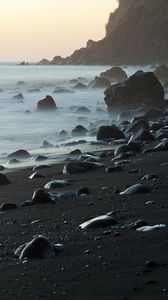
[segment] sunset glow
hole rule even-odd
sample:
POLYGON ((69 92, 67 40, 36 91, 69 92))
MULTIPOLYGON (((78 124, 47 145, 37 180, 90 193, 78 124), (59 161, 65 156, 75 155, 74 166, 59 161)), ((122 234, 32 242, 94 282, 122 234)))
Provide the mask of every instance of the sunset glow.
POLYGON ((117 0, 87 0, 83 1, 75 0, 20 0, 7 0, 1 4, 0 17, 0 30, 1 42, 0 61, 19 61, 23 60, 34 61, 38 60, 44 57, 50 59, 56 55, 66 56, 70 54, 76 49, 85 46, 88 39, 99 40, 105 35, 105 24, 107 23, 109 15, 117 6, 117 0))

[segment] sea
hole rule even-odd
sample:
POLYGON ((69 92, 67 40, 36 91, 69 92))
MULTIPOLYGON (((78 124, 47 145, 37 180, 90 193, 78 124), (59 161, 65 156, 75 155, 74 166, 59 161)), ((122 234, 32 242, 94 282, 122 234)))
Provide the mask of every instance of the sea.
MULTIPOLYGON (((28 164, 35 164, 33 159, 37 154, 45 155, 49 158, 50 162, 61 161, 65 155, 76 148, 78 148, 85 152, 100 149, 101 145, 96 144, 96 136, 93 134, 80 137, 73 137, 71 134, 72 129, 79 125, 83 125, 86 129, 97 128, 103 124, 108 125, 115 121, 108 114, 106 105, 104 101, 104 90, 88 88, 79 90, 73 90, 72 79, 76 79, 81 82, 87 85, 97 76, 102 72, 110 68, 112 66, 53 66, 27 65, 23 66, 16 63, 0 63, 0 159, 0 164, 7 167, 8 169, 16 167, 24 166, 28 164), (37 102, 46 97, 47 94, 54 98, 58 109, 52 112, 37 112, 37 102), (7 155, 19 149, 24 149, 30 152, 32 156, 30 160, 26 161, 21 161, 21 163, 14 166, 7 157, 7 155), (87 114, 80 114, 76 113, 77 107, 86 106, 91 112, 87 114), (74 91, 73 93, 54 93, 55 88, 67 88, 74 91), (59 132, 64 129, 69 135, 65 138, 60 137, 59 132), (13 97, 21 92, 24 98, 20 100, 13 97), (50 147, 43 147, 44 140, 53 145, 50 147)), ((129 76, 143 68, 138 66, 123 66, 123 68, 129 76)), ((147 65, 143 70, 150 69, 147 65)))

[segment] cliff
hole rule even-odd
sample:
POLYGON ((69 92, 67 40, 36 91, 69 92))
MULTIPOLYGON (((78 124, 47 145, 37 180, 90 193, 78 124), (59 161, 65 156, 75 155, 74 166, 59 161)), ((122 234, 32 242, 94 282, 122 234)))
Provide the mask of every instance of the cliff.
POLYGON ((66 64, 140 64, 168 63, 168 32, 167 28, 168 24, 168 0, 119 0, 119 6, 114 13, 111 13, 106 27, 106 35, 104 39, 97 42, 90 40, 87 43, 86 47, 75 51, 70 57, 64 58, 60 58, 50 63, 59 64, 57 63, 66 64))

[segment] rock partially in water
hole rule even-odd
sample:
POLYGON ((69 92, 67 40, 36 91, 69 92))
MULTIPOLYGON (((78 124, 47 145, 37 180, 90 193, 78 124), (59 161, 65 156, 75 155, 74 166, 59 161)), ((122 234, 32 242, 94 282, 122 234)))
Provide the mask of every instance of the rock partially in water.
POLYGON ((116 148, 114 152, 114 156, 117 156, 122 153, 126 153, 130 151, 131 151, 131 147, 129 145, 125 144, 126 145, 121 145, 116 148))
POLYGON ((113 67, 111 68, 106 71, 101 73, 100 76, 101 77, 110 80, 108 81, 120 82, 126 80, 128 77, 125 71, 120 67, 113 67))
POLYGON ((58 88, 60 87, 56 88, 53 92, 55 94, 70 94, 74 93, 74 91, 70 89, 66 88, 58 88))
POLYGON ((0 207, 0 209, 1 211, 12 210, 17 208, 17 205, 15 203, 7 202, 8 203, 3 203, 0 207))
POLYGON ((20 94, 16 94, 15 97, 14 95, 12 99, 21 100, 25 99, 24 98, 22 93, 18 93, 20 94))
POLYGON ((138 109, 141 107, 145 108, 161 107, 165 105, 164 96, 164 91, 162 85, 152 72, 148 72, 138 71, 133 75, 123 82, 113 85, 106 89, 105 94, 105 101, 107 105, 109 112, 118 112, 127 111, 131 109, 138 109))
POLYGON ((52 180, 49 182, 45 184, 44 188, 48 190, 53 189, 60 188, 58 187, 63 187, 71 185, 71 182, 67 179, 59 179, 61 180, 55 179, 57 180, 52 180))
POLYGON ((147 187, 141 184, 136 184, 134 185, 133 185, 128 188, 122 192, 120 192, 120 195, 129 195, 134 194, 149 193, 150 191, 151 190, 147 187))
POLYGON ((8 165, 13 164, 19 164, 21 161, 17 159, 13 158, 14 159, 10 159, 7 163, 8 165))
POLYGON ((85 84, 78 82, 73 86, 73 89, 80 90, 86 89, 87 87, 85 84))
POLYGON ((31 157, 30 153, 26 150, 22 149, 21 149, 19 150, 18 150, 14 152, 13 152, 6 157, 9 159, 26 159, 31 157))
POLYGON ((78 161, 74 162, 70 162, 65 165, 63 169, 63 174, 66 175, 79 173, 83 173, 94 170, 100 168, 104 167, 104 164, 95 162, 85 162, 78 161))
POLYGON ((156 224, 158 225, 148 226, 144 226, 136 229, 137 231, 146 233, 147 232, 153 232, 161 230, 166 228, 167 226, 164 224, 156 224))
POLYGON ((54 97, 52 97, 48 95, 45 98, 39 101, 38 101, 37 105, 37 109, 38 111, 49 110, 53 110, 57 109, 56 103, 55 102, 53 98, 54 97))
POLYGON ((65 138, 63 139, 69 138, 69 134, 64 130, 60 130, 58 133, 58 137, 61 138, 65 138))
POLYGON ((46 140, 44 140, 41 148, 50 148, 54 147, 54 145, 50 143, 46 140))
POLYGON ((39 155, 35 156, 34 160, 37 161, 43 161, 48 159, 48 157, 43 155, 39 155))
POLYGON ((7 176, 4 174, 0 173, 0 185, 4 185, 9 184, 11 183, 7 176))
POLYGON ((22 245, 15 251, 15 255, 19 257, 20 260, 26 259, 39 258, 54 258, 58 255, 60 251, 59 247, 50 242, 49 241, 47 238, 41 235, 40 235, 36 237, 31 241, 22 245))
POLYGON ((75 136, 83 136, 87 135, 88 131, 85 127, 81 125, 77 125, 72 131, 72 135, 75 136))
POLYGON ((74 149, 76 150, 72 150, 69 154, 70 155, 80 155, 82 153, 80 149, 74 149))
POLYGON ((38 165, 33 167, 33 171, 35 172, 42 169, 50 168, 52 166, 43 164, 42 165, 38 165))
POLYGON ((110 125, 112 126, 102 126, 98 128, 97 135, 97 140, 101 140, 116 139, 121 139, 125 138, 125 136, 123 132, 115 125, 110 125))
POLYGON ((102 89, 108 88, 111 84, 109 80, 107 79, 96 76, 95 79, 88 85, 92 88, 104 88, 102 89))
POLYGON ((90 112, 90 111, 87 107, 83 106, 82 106, 78 108, 77 108, 75 112, 75 113, 82 114, 89 114, 90 112))
POLYGON ((104 227, 112 225, 111 226, 117 225, 117 221, 111 216, 107 214, 103 215, 102 215, 89 220, 79 225, 80 228, 86 230, 91 229, 101 228, 104 227))

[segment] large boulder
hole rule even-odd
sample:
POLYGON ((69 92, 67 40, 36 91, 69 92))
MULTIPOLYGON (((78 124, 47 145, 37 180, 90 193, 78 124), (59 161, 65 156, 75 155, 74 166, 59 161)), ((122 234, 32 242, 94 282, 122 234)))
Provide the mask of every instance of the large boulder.
POLYGON ((112 67, 112 68, 107 70, 107 71, 101 73, 100 76, 102 78, 108 79, 110 81, 118 82, 126 80, 128 77, 126 73, 122 68, 118 67, 112 67))
POLYGON ((11 153, 6 157, 9 159, 26 159, 32 156, 30 154, 27 150, 21 149, 20 149, 16 151, 11 153))
POLYGON ((38 100, 37 106, 37 110, 55 110, 57 108, 56 104, 54 100, 51 96, 47 95, 45 98, 39 101, 38 100))
POLYGON ((126 80, 120 83, 113 85, 106 89, 105 94, 105 101, 107 105, 109 112, 121 112, 125 110, 132 109, 137 109, 142 108, 146 109, 156 107, 163 106, 165 105, 164 96, 164 91, 162 85, 152 72, 148 72, 138 71, 133 75, 126 80))
POLYGON ((114 139, 121 139, 125 138, 125 136, 123 132, 115 125, 110 125, 112 126, 103 126, 99 127, 98 131, 97 132, 97 140, 101 140, 114 139))

